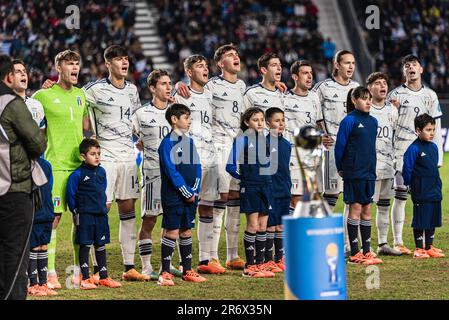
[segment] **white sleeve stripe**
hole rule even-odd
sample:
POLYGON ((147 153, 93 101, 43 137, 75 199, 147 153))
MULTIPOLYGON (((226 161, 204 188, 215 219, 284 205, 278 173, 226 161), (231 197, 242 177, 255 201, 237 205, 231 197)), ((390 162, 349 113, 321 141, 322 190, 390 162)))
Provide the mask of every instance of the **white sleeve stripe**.
POLYGON ((186 186, 181 187, 183 188, 188 197, 192 197, 194 195, 188 191, 186 187, 186 186))
POLYGON ((196 178, 196 181, 192 189, 195 190, 197 190, 199 182, 200 179, 198 178, 196 178))
POLYGON ((182 194, 183 196, 188 198, 189 197, 188 194, 186 194, 182 187, 180 188, 179 189, 179 190, 182 194))
POLYGON ((183 187, 179 187, 181 188, 179 189, 184 196, 188 198, 192 197, 192 194, 189 192, 187 190, 185 186, 181 186, 183 187))

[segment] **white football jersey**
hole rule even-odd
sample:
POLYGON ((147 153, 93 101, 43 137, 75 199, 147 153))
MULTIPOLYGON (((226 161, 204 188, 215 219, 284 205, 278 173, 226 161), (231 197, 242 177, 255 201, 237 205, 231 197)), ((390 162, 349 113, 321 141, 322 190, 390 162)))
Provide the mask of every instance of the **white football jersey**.
POLYGON ((29 110, 32 115, 33 120, 36 122, 40 129, 44 129, 46 127, 44 117, 45 119, 45 115, 43 107, 40 101, 37 100, 29 97, 25 97, 25 103, 27 106, 29 110))
MULTIPOLYGON (((394 146, 396 161, 396 170, 402 172, 403 160, 403 155, 409 146, 417 137, 415 132, 414 121, 417 116, 426 113, 436 119, 442 117, 442 113, 438 98, 435 92, 429 88, 424 86, 418 91, 411 90, 404 84, 389 92, 387 100, 392 99, 398 100, 400 104, 397 127, 394 140, 394 146)), ((441 133, 436 132, 434 140, 438 147, 439 151, 440 163, 442 162, 442 156, 441 133)))
POLYGON ((249 107, 257 107, 261 109, 265 112, 269 108, 273 107, 277 107, 284 110, 284 97, 282 93, 277 89, 273 91, 265 88, 260 83, 249 87, 245 92, 243 96, 243 105, 242 112, 246 111, 249 107))
POLYGON ((83 87, 88 105, 89 114, 94 131, 102 149, 101 156, 101 161, 135 161, 135 154, 132 139, 132 125, 131 118, 134 111, 141 107, 141 105, 136 85, 126 81, 124 88, 117 88, 106 78, 88 84, 83 87))
POLYGON ((377 156, 376 170, 377 180, 393 178, 395 173, 394 162, 394 157, 393 140, 398 117, 398 112, 396 107, 387 102, 384 106, 380 106, 372 105, 369 114, 377 119, 378 123, 376 142, 376 158, 377 156))
POLYGON ((151 101, 135 111, 132 117, 133 129, 134 133, 139 137, 143 144, 143 163, 142 165, 143 169, 160 169, 158 149, 163 138, 171 132, 171 125, 166 121, 165 115, 167 108, 161 109, 157 108, 151 101))
POLYGON ((317 120, 320 114, 320 101, 317 94, 310 90, 306 96, 301 96, 295 93, 291 90, 289 90, 284 97, 284 108, 286 124, 286 130, 285 138, 294 144, 294 131, 296 128, 300 128, 306 125, 316 126, 317 120))
POLYGON ((227 81, 221 75, 210 79, 206 86, 206 87, 212 94, 212 104, 213 110, 212 119, 213 141, 220 144, 232 144, 233 140, 238 134, 240 127, 240 117, 243 104, 243 95, 246 89, 245 83, 239 79, 234 83, 227 81))
POLYGON ((327 133, 335 138, 338 132, 340 122, 346 115, 346 108, 347 96, 350 89, 358 87, 359 83, 351 80, 347 85, 341 85, 332 78, 329 78, 316 84, 313 89, 317 94, 320 100, 321 106, 321 113, 317 121, 324 121, 323 126, 326 132, 327 133))
POLYGON ((175 91, 174 97, 176 102, 186 105, 191 111, 191 119, 190 134, 194 142, 200 157, 201 165, 205 167, 210 167, 214 164, 216 164, 216 154, 213 141, 212 122, 212 93, 204 87, 203 93, 192 90, 189 86, 190 93, 190 97, 186 99, 182 97, 175 91))

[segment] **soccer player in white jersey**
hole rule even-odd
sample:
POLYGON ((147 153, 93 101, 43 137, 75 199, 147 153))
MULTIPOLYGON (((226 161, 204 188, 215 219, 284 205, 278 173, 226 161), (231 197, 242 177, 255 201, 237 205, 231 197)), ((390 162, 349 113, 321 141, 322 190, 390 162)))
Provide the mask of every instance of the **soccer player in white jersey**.
POLYGON ((245 83, 237 77, 241 69, 240 59, 238 48, 231 44, 227 44, 220 47, 215 51, 214 60, 221 71, 221 75, 211 78, 205 87, 212 93, 212 101, 213 113, 212 120, 213 140, 217 152, 218 168, 218 185, 220 197, 214 204, 213 215, 214 235, 211 247, 211 258, 219 261, 218 249, 224 212, 227 207, 225 222, 227 256, 226 267, 230 269, 239 269, 243 270, 245 262, 238 254, 239 229, 240 225, 239 181, 233 178, 227 173, 225 169, 228 157, 232 147, 233 141, 240 129, 240 118, 243 101, 243 94, 246 89, 245 83))
POLYGON ((119 237, 124 263, 124 271, 122 278, 126 281, 149 281, 149 276, 140 274, 134 267, 134 259, 136 243, 135 202, 139 195, 138 175, 134 149, 132 141, 132 127, 131 116, 141 105, 136 85, 125 80, 128 73, 129 63, 126 48, 116 45, 112 45, 105 50, 104 55, 105 63, 109 73, 109 77, 88 84, 83 88, 89 105, 89 113, 96 138, 99 142, 102 150, 101 157, 101 162, 107 173, 107 205, 110 210, 114 197, 117 202, 120 222, 119 237))
MULTIPOLYGON (((316 126, 318 117, 320 116, 320 101, 316 92, 311 91, 313 79, 313 71, 310 62, 303 60, 292 63, 290 70, 292 78, 295 84, 294 88, 287 91, 284 98, 286 125, 286 137, 294 147, 294 129, 307 125, 316 126)), ((290 209, 293 211, 303 192, 302 187, 302 180, 296 152, 292 151, 290 165, 292 185, 291 192, 292 196, 290 209)))
MULTIPOLYGON (((347 50, 340 50, 334 55, 332 76, 329 78, 316 84, 313 89, 318 95, 321 105, 321 114, 317 121, 326 134, 323 140, 323 145, 325 146, 323 168, 323 197, 333 210, 338 200, 339 195, 343 190, 343 180, 338 174, 335 161, 334 152, 334 145, 341 120, 346 116, 346 103, 349 90, 358 87, 359 83, 351 79, 355 70, 355 59, 353 54, 347 50)), ((349 213, 349 208, 346 204, 344 209, 346 253, 349 251, 349 242, 347 234, 346 223, 347 217, 349 213)))
POLYGON ((407 55, 402 60, 402 69, 405 79, 405 83, 391 91, 387 98, 399 108, 397 128, 394 141, 395 161, 395 167, 396 171, 394 183, 395 197, 393 204, 393 235, 395 248, 399 250, 404 254, 411 254, 410 250, 404 246, 402 235, 405 216, 405 207, 408 195, 406 186, 404 184, 402 174, 403 156, 408 147, 416 138, 414 127, 414 119, 420 115, 426 113, 432 116, 436 121, 436 129, 434 141, 438 147, 439 155, 438 165, 442 167, 443 161, 441 123, 442 111, 436 93, 432 90, 422 84, 422 77, 423 69, 418 57, 411 55, 407 55))
POLYGON ((327 149, 325 152, 323 177, 324 179, 324 198, 333 209, 343 188, 342 178, 338 174, 336 167, 334 156, 334 145, 340 122, 346 116, 346 101, 349 90, 360 85, 351 79, 355 70, 355 59, 353 54, 346 50, 341 50, 336 53, 334 57, 332 77, 329 78, 316 84, 313 90, 317 93, 321 104, 321 114, 317 121, 326 134, 325 139, 323 139, 323 143, 327 149))
POLYGON ((202 176, 200 198, 198 209, 199 215, 198 227, 199 253, 199 259, 198 272, 203 273, 220 274, 225 272, 225 268, 221 266, 218 260, 211 258, 211 247, 213 239, 213 211, 214 201, 219 200, 218 183, 218 169, 216 156, 216 150, 213 143, 212 118, 213 113, 212 106, 212 93, 204 87, 208 81, 208 75, 209 71, 206 58, 200 55, 192 55, 185 59, 184 64, 185 72, 190 81, 189 87, 190 97, 186 99, 176 92, 174 96, 176 102, 186 105, 191 111, 191 116, 192 122, 190 132, 191 136, 195 143, 200 158, 202 170, 202 176))
POLYGON ((252 86, 248 87, 243 96, 243 107, 242 112, 251 107, 258 107, 264 111, 271 107, 277 107, 284 111, 283 100, 283 93, 278 89, 277 84, 281 80, 282 70, 282 64, 277 54, 271 52, 262 55, 258 60, 258 68, 262 76, 262 82, 252 86))
POLYGON ((158 274, 153 269, 151 264, 152 244, 152 232, 156 223, 158 215, 162 213, 160 189, 161 189, 161 183, 158 148, 162 140, 170 131, 170 126, 165 117, 165 113, 168 106, 171 95, 172 85, 170 77, 166 70, 153 70, 147 78, 147 86, 152 96, 152 100, 135 111, 132 117, 134 135, 137 135, 143 146, 142 180, 141 201, 141 207, 142 223, 139 235, 138 247, 142 263, 142 274, 149 276, 154 280, 158 280, 158 274))
POLYGON ((35 99, 26 96, 26 91, 28 87, 28 76, 27 72, 26 67, 23 61, 19 60, 13 60, 14 70, 14 76, 13 89, 15 93, 25 100, 26 105, 31 113, 33 118, 39 127, 41 129, 45 129, 44 110, 41 102, 35 99))
POLYGON ((377 210, 376 215, 376 220, 378 239, 378 244, 377 253, 380 255, 390 255, 397 256, 402 255, 401 251, 391 248, 388 244, 389 221, 390 201, 393 196, 394 162, 393 139, 398 116, 397 108, 389 102, 385 101, 388 90, 388 76, 380 72, 374 72, 367 77, 366 84, 372 95, 372 103, 370 111, 370 115, 376 118, 378 122, 377 136, 376 141, 376 153, 377 157, 376 172, 377 177, 373 199, 376 203, 377 210))

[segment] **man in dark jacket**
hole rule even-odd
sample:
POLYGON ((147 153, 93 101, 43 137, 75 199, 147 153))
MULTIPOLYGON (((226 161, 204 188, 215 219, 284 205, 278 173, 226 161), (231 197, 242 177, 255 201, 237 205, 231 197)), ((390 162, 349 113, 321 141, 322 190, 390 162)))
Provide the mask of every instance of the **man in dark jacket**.
POLYGON ((34 121, 23 100, 16 95, 11 88, 13 81, 13 64, 11 58, 5 55, 0 55, 0 299, 26 299, 28 277, 26 273, 29 258, 28 237, 33 218, 32 191, 32 160, 37 158, 46 150, 46 143, 45 138, 34 121))

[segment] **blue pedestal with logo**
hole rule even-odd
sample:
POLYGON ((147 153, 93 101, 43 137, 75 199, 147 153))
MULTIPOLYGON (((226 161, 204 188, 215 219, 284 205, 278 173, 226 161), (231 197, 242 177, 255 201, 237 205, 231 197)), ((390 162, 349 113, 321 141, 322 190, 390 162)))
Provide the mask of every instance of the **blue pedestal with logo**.
POLYGON ((294 299, 307 300, 343 300, 347 299, 346 290, 346 273, 344 251, 344 228, 342 215, 333 215, 325 218, 302 217, 296 218, 289 216, 283 217, 285 260, 286 269, 285 274, 285 299, 290 300, 294 299))

